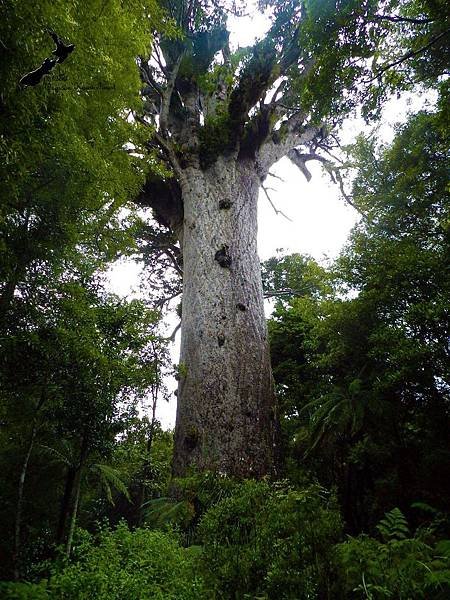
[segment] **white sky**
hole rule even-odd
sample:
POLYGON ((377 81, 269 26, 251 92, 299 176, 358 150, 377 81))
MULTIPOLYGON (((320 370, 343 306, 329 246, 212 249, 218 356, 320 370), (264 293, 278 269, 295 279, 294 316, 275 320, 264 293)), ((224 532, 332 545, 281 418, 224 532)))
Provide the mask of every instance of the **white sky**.
MULTIPOLYGON (((358 218, 357 213, 340 198, 339 190, 322 171, 319 165, 309 163, 308 167, 313 176, 309 183, 296 167, 284 158, 270 170, 284 180, 268 177, 265 185, 275 189, 268 192, 275 207, 289 217, 290 221, 275 213, 264 193, 260 193, 258 225, 258 246, 261 260, 265 260, 274 255, 277 249, 282 248, 288 253, 297 252, 310 255, 319 261, 336 258, 358 218)), ((426 102, 426 98, 409 95, 400 100, 396 99, 389 102, 384 111, 378 134, 386 143, 392 141, 394 124, 405 120, 409 110, 417 110, 426 102)), ((251 44, 268 29, 268 20, 262 15, 258 14, 251 17, 229 19, 232 45, 244 47, 251 44)), ((140 267, 131 261, 121 261, 110 270, 110 290, 121 296, 136 297, 139 281, 140 267)), ((175 423, 176 399, 172 393, 170 403, 161 400, 157 409, 157 417, 165 428, 173 428, 175 423)), ((353 118, 344 123, 342 134, 346 144, 352 142, 364 128, 363 120, 353 118)), ((178 362, 179 334, 171 352, 173 364, 178 362)), ((168 333, 173 330, 176 318, 170 316, 166 319, 168 333)), ((166 382, 170 392, 176 389, 176 381, 172 377, 166 382)))

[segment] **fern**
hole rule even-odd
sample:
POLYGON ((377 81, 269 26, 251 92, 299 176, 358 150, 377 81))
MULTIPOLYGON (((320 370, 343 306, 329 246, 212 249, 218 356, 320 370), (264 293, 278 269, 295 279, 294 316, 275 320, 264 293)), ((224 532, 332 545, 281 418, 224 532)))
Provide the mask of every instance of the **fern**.
POLYGON ((63 439, 59 443, 59 448, 51 447, 44 444, 40 444, 41 448, 52 457, 50 460, 50 464, 56 464, 60 463, 70 467, 73 463, 73 450, 69 442, 63 439))
POLYGON ((410 532, 407 521, 400 509, 396 507, 387 513, 377 526, 377 529, 385 541, 392 540, 402 540, 407 538, 410 534, 410 532))
POLYGON ((114 504, 112 493, 112 488, 124 494, 127 500, 131 502, 131 499, 126 485, 122 479, 121 473, 116 469, 108 465, 96 463, 89 466, 92 471, 97 472, 99 476, 101 484, 106 494, 108 500, 113 506, 114 504))
POLYGON ((145 509, 145 521, 147 525, 157 529, 176 524, 188 525, 193 518, 195 513, 192 503, 186 500, 181 501, 177 501, 171 498, 163 497, 150 500, 142 505, 145 509))

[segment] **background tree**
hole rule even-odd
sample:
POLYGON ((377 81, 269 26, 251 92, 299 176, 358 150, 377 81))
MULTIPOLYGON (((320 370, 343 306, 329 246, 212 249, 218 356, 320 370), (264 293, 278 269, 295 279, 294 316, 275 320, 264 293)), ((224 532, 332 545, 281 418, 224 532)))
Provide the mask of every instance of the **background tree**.
POLYGON ((162 27, 159 9, 149 1, 124 7, 120 2, 68 3, 41 2, 33 5, 17 0, 4 5, 0 30, 1 63, 0 118, 1 187, 0 196, 0 396, 2 427, 2 482, 6 514, 2 521, 2 568, 10 574, 12 547, 16 578, 32 563, 31 548, 47 553, 55 540, 67 539, 69 517, 76 515, 76 497, 80 498, 83 464, 95 456, 98 464, 107 457, 117 433, 126 427, 118 406, 131 408, 155 376, 146 346, 154 336, 153 325, 158 316, 139 303, 124 303, 106 294, 101 274, 116 257, 133 252, 138 216, 129 201, 136 193, 148 168, 156 168, 157 162, 144 150, 142 127, 128 118, 131 110, 141 106, 139 75, 134 57, 150 48, 152 27, 162 27), (76 49, 35 86, 23 87, 18 81, 54 50, 51 29, 76 49), (73 449, 72 471, 54 463, 42 446, 55 447, 60 439, 73 449), (126 152, 129 144, 143 151, 139 154, 126 152), (58 506, 61 502, 60 528, 57 533, 58 506))
POLYGON ((105 482, 120 483, 108 466, 117 435, 126 429, 130 418, 135 418, 139 401, 157 377, 154 360, 148 360, 150 346, 155 340, 154 324, 157 317, 139 302, 121 302, 116 298, 96 296, 93 290, 72 281, 58 287, 58 299, 45 305, 46 312, 37 329, 37 322, 31 323, 33 329, 17 331, 4 342, 1 375, 3 425, 5 444, 1 453, 6 463, 2 476, 11 482, 5 489, 5 519, 1 525, 4 530, 5 552, 9 547, 11 523, 15 523, 14 543, 17 569, 24 560, 21 543, 43 535, 46 528, 47 545, 66 543, 68 553, 83 492, 83 478, 88 466, 97 470, 105 482), (45 488, 35 484, 47 466, 49 470, 44 479, 45 488), (31 490, 36 499, 32 503, 31 490), (17 457, 12 461, 11 452, 17 457))
POLYGON ((414 115, 399 131, 391 146, 378 148, 374 140, 360 139, 353 149, 353 162, 357 175, 354 181, 352 199, 366 216, 354 231, 349 244, 332 271, 338 295, 334 297, 292 299, 289 307, 278 306, 270 328, 276 381, 280 384, 288 430, 294 454, 300 461, 307 450, 309 466, 326 485, 338 484, 345 520, 355 530, 373 524, 390 506, 397 505, 410 514, 411 503, 419 500, 441 508, 449 492, 445 482, 449 480, 441 459, 449 453, 447 434, 449 404, 448 337, 448 273, 444 265, 448 252, 448 191, 447 187, 448 141, 442 136, 440 111, 414 115))
POLYGON ((142 128, 125 117, 132 109, 141 106, 139 77, 135 68, 135 56, 149 49, 151 29, 157 21, 158 11, 152 3, 135 4, 125 10, 119 2, 95 2, 88 5, 77 1, 66 3, 41 2, 34 5, 17 0, 5 4, 0 33, 2 44, 0 114, 2 136, 0 142, 2 184, 0 210, 2 249, 0 263, 0 311, 3 326, 7 325, 10 304, 27 298, 27 287, 43 278, 60 275, 67 267, 67 253, 77 248, 108 260, 114 259, 132 241, 128 227, 135 218, 118 212, 137 190, 145 172, 154 161, 123 151, 127 143, 142 149, 142 128), (54 46, 49 29, 75 44, 75 50, 35 87, 22 88, 18 83, 20 78, 45 56, 50 56, 54 46))

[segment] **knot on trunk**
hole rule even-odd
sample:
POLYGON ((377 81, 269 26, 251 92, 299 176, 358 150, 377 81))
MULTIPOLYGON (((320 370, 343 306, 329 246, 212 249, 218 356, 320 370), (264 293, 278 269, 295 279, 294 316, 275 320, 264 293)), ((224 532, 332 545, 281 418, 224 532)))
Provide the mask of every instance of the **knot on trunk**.
POLYGON ((221 267, 226 268, 230 268, 232 261, 232 260, 231 256, 229 252, 229 248, 227 245, 223 245, 221 249, 217 250, 215 254, 215 259, 219 264, 221 267))
POLYGON ((245 312, 247 310, 245 305, 242 303, 237 303, 236 305, 237 309, 243 312, 245 312))
POLYGON ((219 202, 219 209, 223 210, 230 209, 232 205, 232 204, 231 200, 227 199, 221 199, 219 202))

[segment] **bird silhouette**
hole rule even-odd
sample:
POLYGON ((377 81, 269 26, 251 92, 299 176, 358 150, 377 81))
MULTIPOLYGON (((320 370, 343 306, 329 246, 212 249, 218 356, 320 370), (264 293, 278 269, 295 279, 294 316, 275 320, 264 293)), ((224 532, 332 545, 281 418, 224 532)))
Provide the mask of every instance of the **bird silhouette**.
POLYGON ((61 38, 53 31, 49 29, 49 33, 57 47, 51 52, 55 56, 58 63, 63 63, 69 55, 75 48, 74 44, 65 44, 61 38))
POLYGON ((45 75, 49 74, 56 64, 57 60, 55 59, 46 58, 40 66, 36 69, 30 72, 25 75, 20 79, 19 83, 24 86, 34 86, 38 84, 45 75))

